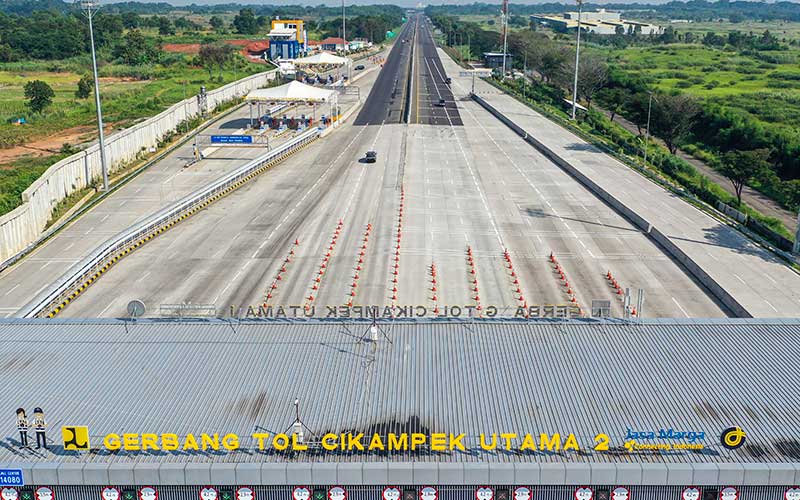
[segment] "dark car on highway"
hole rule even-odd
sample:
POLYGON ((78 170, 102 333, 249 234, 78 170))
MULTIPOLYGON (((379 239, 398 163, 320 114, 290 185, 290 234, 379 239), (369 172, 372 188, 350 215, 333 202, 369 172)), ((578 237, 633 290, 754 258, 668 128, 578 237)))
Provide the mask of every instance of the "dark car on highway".
POLYGON ((446 106, 446 102, 445 99, 439 99, 437 103, 435 104, 439 107, 444 107, 446 106))
POLYGON ((365 68, 365 66, 363 65, 358 65, 353 68, 356 70, 364 70, 365 68))
POLYGON ((374 151, 368 151, 365 156, 364 161, 367 163, 375 163, 377 159, 377 153, 374 151))

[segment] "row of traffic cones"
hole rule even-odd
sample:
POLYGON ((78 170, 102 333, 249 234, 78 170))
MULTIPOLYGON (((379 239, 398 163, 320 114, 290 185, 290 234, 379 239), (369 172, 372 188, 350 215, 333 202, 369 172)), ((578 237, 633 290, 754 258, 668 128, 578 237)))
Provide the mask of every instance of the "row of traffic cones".
POLYGON ((510 276, 512 279, 512 283, 516 299, 518 303, 518 307, 524 308, 524 313, 527 318, 528 316, 528 305, 521 288, 519 278, 514 268, 510 253, 507 249, 504 249, 503 256, 506 268, 510 271, 510 276))
POLYGON ((283 275, 287 270, 287 266, 292 260, 295 254, 295 249, 299 244, 299 239, 296 239, 280 268, 273 281, 266 293, 263 305, 266 307, 276 291, 278 287, 278 283, 283 280, 283 275))
POLYGON ((437 269, 433 260, 430 267, 432 300, 434 305, 434 314, 439 315, 438 300, 438 284, 437 269))
POLYGON ((476 310, 481 317, 482 315, 482 308, 477 277, 477 272, 471 247, 468 244, 467 249, 467 259, 469 270, 468 278, 470 281, 471 298, 476 302, 476 310))
POLYGON ((353 301, 356 295, 356 290, 358 285, 358 281, 360 277, 360 273, 364 264, 369 237, 372 227, 371 223, 368 223, 366 227, 361 248, 360 248, 358 260, 356 264, 353 277, 353 281, 351 285, 351 290, 349 293, 347 305, 349 307, 353 307, 353 301))
POLYGON ((391 292, 392 308, 394 308, 397 300, 400 253, 402 234, 402 226, 404 211, 404 187, 401 186, 400 200, 398 214, 396 238, 396 243, 393 261, 392 272, 392 283, 391 292))
POLYGON ((338 223, 322 261, 317 275, 313 280, 309 294, 306 298, 306 310, 315 299, 315 296, 321 284, 321 281, 324 276, 326 270, 340 234, 343 227, 343 221, 340 219, 338 223))
POLYGON ((565 292, 569 299, 570 303, 578 307, 580 312, 580 307, 576 298, 575 293, 571 286, 567 276, 564 270, 560 264, 552 251, 551 252, 549 258, 550 262, 554 265, 554 269, 559 275, 562 284, 565 288, 565 292))
MULTIPOLYGON (((624 292, 623 288, 617 281, 609 270, 606 274, 606 278, 614 290, 617 297, 623 300, 624 296, 624 292)), ((634 305, 631 310, 631 315, 636 317, 637 311, 634 305)))

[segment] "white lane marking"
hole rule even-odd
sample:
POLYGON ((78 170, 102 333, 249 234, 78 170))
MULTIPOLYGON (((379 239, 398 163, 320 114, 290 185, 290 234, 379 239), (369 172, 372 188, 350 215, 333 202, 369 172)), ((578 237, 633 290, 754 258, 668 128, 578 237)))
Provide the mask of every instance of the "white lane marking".
POLYGON ((100 313, 98 316, 102 317, 105 312, 112 306, 113 302, 110 302, 100 313))
POLYGON ((74 246, 75 243, 73 242, 71 243, 67 246, 64 248, 64 251, 68 250, 73 246, 74 246))
MULTIPOLYGON (((469 170, 470 175, 483 204, 490 223, 501 248, 506 248, 501 235, 497 227, 493 217, 487 200, 478 182, 473 168, 460 139, 450 116, 448 112, 447 118, 452 132, 458 146, 463 159, 469 170)), ((426 59, 426 65, 428 65, 428 69, 430 72, 430 67, 428 62, 426 59)))
POLYGON ((297 209, 327 176, 340 159, 367 128, 363 127, 341 151, 315 182, 297 202, 253 253, 250 259, 243 264, 239 271, 215 297, 212 302, 216 304, 221 296, 225 293, 247 266, 254 262, 256 257, 261 250, 265 247, 275 234, 280 226, 290 219, 297 209))
POLYGON ((691 317, 690 316, 678 302, 674 297, 672 297, 672 301, 674 302, 687 318, 691 317))
POLYGON ((742 283, 746 285, 748 284, 738 275, 734 273, 733 275, 742 283))
POLYGON ((333 167, 349 148, 360 136, 367 127, 363 127, 356 135, 331 163, 330 165, 317 180, 307 191, 303 196, 293 207, 273 230, 270 234, 251 256, 251 259, 255 259, 259 251, 262 250, 274 235, 278 228, 292 216, 296 210, 315 189, 330 172, 333 167))
POLYGON ((103 222, 109 218, 110 214, 106 214, 101 220, 100 222, 103 222))
POLYGON ((16 285, 7 291, 4 295, 5 296, 9 295, 11 293, 17 288, 21 285, 20 284, 16 284, 16 285))
POLYGON ((52 261, 47 261, 45 264, 40 267, 40 270, 42 270, 46 267, 52 263, 52 261))
POLYGON ((778 312, 778 311, 770 302, 765 299, 764 298, 764 302, 771 308, 776 312, 778 312))
POLYGON ((234 276, 227 284, 217 295, 212 302, 212 304, 216 304, 216 303, 221 295, 225 293, 241 274, 244 269, 244 265, 234 276))

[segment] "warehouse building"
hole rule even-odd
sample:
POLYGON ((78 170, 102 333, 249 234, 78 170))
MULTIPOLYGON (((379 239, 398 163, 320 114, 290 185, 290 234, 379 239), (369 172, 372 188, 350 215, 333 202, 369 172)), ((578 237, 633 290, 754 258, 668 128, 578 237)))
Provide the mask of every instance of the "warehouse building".
POLYGON ((0 320, 0 368, 5 388, 8 424, 0 449, 1 500, 198 500, 315 500, 727 500, 796 500, 800 492, 800 421, 797 402, 800 398, 800 320, 473 320, 441 320, 377 322, 340 320, 221 320, 149 320, 0 320), (14 409, 39 407, 45 414, 47 448, 23 447, 14 409))
MULTIPOLYGON (((658 35, 664 33, 664 28, 660 26, 637 21, 623 19, 620 12, 607 11, 603 8, 596 11, 588 11, 580 13, 580 18, 582 31, 603 35, 626 34, 658 35)), ((579 13, 575 12, 566 12, 562 15, 532 15, 531 20, 539 24, 561 32, 573 31, 577 29, 579 13)))

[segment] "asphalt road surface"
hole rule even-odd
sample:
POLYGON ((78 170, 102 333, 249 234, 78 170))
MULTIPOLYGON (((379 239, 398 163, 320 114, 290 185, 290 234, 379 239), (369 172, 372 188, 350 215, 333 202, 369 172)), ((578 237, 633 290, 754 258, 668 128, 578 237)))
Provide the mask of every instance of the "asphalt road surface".
POLYGON ((356 126, 369 125, 379 125, 383 123, 402 123, 407 91, 407 80, 415 22, 408 22, 398 34, 397 39, 384 63, 371 92, 354 122, 356 126))
MULTIPOLYGON (((445 90, 444 70, 425 23, 416 18, 405 27, 401 39, 416 27, 414 66, 408 75, 423 82, 407 101, 413 119, 410 125, 387 119, 385 110, 361 112, 365 125, 347 124, 126 257, 61 313, 67 317, 123 317, 128 300, 141 299, 148 305, 147 316, 169 315, 196 307, 220 315, 244 315, 266 304, 262 312, 275 315, 280 305, 288 315, 330 316, 328 306, 365 305, 424 306, 427 312, 454 315, 452 305, 476 314, 514 316, 522 305, 570 304, 586 313, 593 299, 609 300, 613 316, 623 315, 621 298, 607 276, 609 270, 621 288, 645 289, 645 316, 719 317, 727 312, 643 234, 472 101, 449 98, 448 106, 438 111, 428 106, 432 95, 445 90), (367 150, 378 151, 377 162, 368 164, 361 160, 367 150)), ((386 63, 366 103, 385 101, 387 88, 380 85, 385 72, 399 72, 403 59, 386 63)))
POLYGON ((448 126, 461 126, 462 122, 450 87, 445 81, 446 75, 436 49, 429 25, 421 16, 416 19, 416 39, 418 50, 415 51, 415 70, 413 74, 414 80, 412 87, 414 95, 409 123, 448 126))
MULTIPOLYGON (((264 148, 217 147, 207 144, 200 146, 207 154, 207 158, 187 168, 184 167, 192 157, 192 144, 186 144, 140 174, 12 267, 0 273, 0 317, 11 316, 47 286, 104 241, 131 225, 240 166, 265 152, 264 148)), ((202 135, 243 133, 249 122, 249 110, 246 106, 214 122, 202 135)), ((355 83, 364 93, 368 92, 378 73, 371 61, 365 59, 366 70, 359 74, 355 83)), ((313 116, 314 112, 309 106, 301 105, 280 112, 280 116, 313 116)), ((271 137, 270 144, 274 147, 292 137, 295 132, 288 131, 277 137, 271 137)), ((356 97, 352 95, 339 96, 342 109, 354 106, 356 97)), ((317 118, 324 114, 324 110, 317 109, 317 118)))

